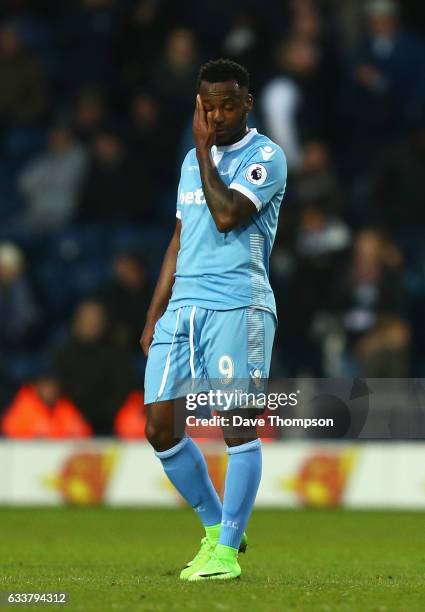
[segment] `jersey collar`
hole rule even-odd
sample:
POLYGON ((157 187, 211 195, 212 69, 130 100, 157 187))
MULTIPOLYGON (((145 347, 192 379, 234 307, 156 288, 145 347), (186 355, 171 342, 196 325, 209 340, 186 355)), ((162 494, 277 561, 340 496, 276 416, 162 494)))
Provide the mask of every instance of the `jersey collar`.
POLYGON ((258 133, 256 128, 250 128, 243 138, 235 143, 225 146, 218 146, 214 145, 211 150, 215 150, 220 153, 228 152, 237 150, 243 147, 258 133))

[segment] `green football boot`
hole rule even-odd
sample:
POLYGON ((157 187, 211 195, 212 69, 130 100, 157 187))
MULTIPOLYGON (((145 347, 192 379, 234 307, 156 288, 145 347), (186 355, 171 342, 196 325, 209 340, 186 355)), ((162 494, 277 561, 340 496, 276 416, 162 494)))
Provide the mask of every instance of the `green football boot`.
POLYGON ((183 569, 180 574, 180 579, 187 580, 190 576, 193 573, 204 566, 206 564, 215 548, 217 541, 216 539, 215 541, 206 536, 201 540, 201 546, 197 554, 183 569))
POLYGON ((217 544, 214 550, 210 555, 209 559, 203 567, 189 576, 188 581, 219 580, 232 580, 240 577, 241 573, 241 569, 237 560, 238 554, 238 550, 221 544, 217 544))
MULTIPOLYGON (((194 573, 206 565, 218 542, 220 529, 214 530, 208 529, 208 535, 201 539, 201 547, 197 554, 183 569, 180 574, 180 579, 186 580, 194 573)), ((239 552, 245 553, 247 548, 247 537, 245 532, 242 537, 239 549, 239 552)))

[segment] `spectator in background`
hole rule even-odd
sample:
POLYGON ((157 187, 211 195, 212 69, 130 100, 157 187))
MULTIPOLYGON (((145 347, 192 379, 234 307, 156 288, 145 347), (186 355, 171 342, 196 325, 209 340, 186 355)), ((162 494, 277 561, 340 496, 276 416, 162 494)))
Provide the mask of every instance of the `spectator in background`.
POLYGON ((134 156, 139 168, 143 168, 149 178, 149 183, 160 189, 172 188, 174 193, 175 162, 173 148, 169 146, 169 137, 167 125, 160 102, 152 93, 141 91, 134 95, 130 102, 129 119, 127 130, 127 139, 130 154, 134 156))
POLYGON ((279 296, 280 307, 282 311, 281 326, 282 360, 288 369, 289 376, 296 376, 304 372, 317 376, 323 376, 322 333, 323 321, 332 311, 332 295, 334 290, 335 276, 341 261, 346 257, 351 241, 351 232, 345 223, 337 216, 331 213, 325 202, 317 201, 305 205, 301 212, 294 242, 292 260, 285 295, 279 296))
POLYGON ((130 394, 136 387, 134 370, 129 352, 118 345, 111 337, 110 328, 105 309, 100 302, 87 301, 80 304, 77 308, 72 321, 71 337, 55 354, 55 364, 64 392, 79 409, 98 435, 111 435, 113 431, 113 424, 116 415, 130 394))
POLYGON ((38 373, 31 382, 22 386, 18 391, 2 418, 0 430, 2 434, 10 438, 29 439, 42 437, 51 439, 84 438, 90 436, 92 432, 90 425, 86 422, 74 404, 61 393, 60 384, 54 372, 47 369, 38 373))
POLYGON ((67 226, 72 220, 78 206, 78 196, 87 163, 87 154, 84 148, 76 142, 70 130, 65 127, 56 127, 50 132, 47 150, 34 160, 23 170, 18 178, 18 183, 21 193, 26 197, 27 205, 18 224, 30 230, 40 232, 50 232, 60 230, 67 226))
POLYGON ((36 60, 26 52, 15 29, 10 26, 3 26, 0 31, 0 128, 9 128, 21 124, 28 124, 43 117, 48 107, 48 95, 46 77, 36 60))
POLYGON ((85 144, 90 145, 95 135, 99 132, 106 122, 107 118, 107 112, 104 100, 100 93, 94 90, 87 90, 79 93, 75 114, 73 118, 73 131, 77 139, 85 144))
MULTIPOLYGON (((291 252, 296 258, 301 229, 312 212, 319 215, 321 223, 312 225, 323 228, 341 228, 341 243, 347 245, 347 228, 342 220, 344 209, 342 193, 342 189, 332 163, 331 156, 324 140, 310 140, 305 143, 302 152, 302 162, 298 171, 293 173, 292 178, 288 186, 285 214, 279 219, 279 223, 275 246, 272 255, 272 265, 275 281, 279 282, 279 278, 283 279, 281 273, 286 277, 286 272, 291 266, 291 252)), ((313 231, 312 235, 317 239, 320 235, 313 231)), ((307 226, 312 227, 308 221, 307 226)))
POLYGON ((336 174, 333 168, 328 149, 323 141, 317 141, 313 140, 306 143, 303 150, 302 165, 299 172, 294 175, 294 180, 292 196, 299 206, 305 206, 315 202, 320 201, 325 208, 327 213, 336 215, 342 213, 342 196, 341 191, 336 174))
POLYGON ((115 0, 75 0, 61 15, 62 19, 60 26, 60 39, 65 77, 71 89, 89 86, 107 86, 113 77, 113 70, 112 51, 120 26, 122 18, 122 2, 115 0))
POLYGON ((153 89, 164 111, 161 117, 165 139, 162 144, 166 154, 166 161, 170 170, 170 175, 166 178, 171 193, 175 194, 175 184, 180 180, 176 170, 180 164, 178 160, 179 150, 179 144, 188 121, 193 113, 197 76, 200 64, 200 59, 196 42, 194 31, 186 27, 175 27, 167 34, 162 55, 152 66, 150 74, 150 81, 153 89))
POLYGON ((8 405, 12 398, 16 390, 16 386, 10 374, 8 366, 9 364, 10 355, 2 355, 0 350, 0 414, 2 413, 4 408, 8 405))
POLYGON ((425 224, 425 184, 424 180, 425 172, 425 106, 424 113, 421 123, 412 130, 408 137, 382 153, 373 169, 371 199, 369 206, 374 218, 391 230, 407 230, 411 232, 415 228, 419 229, 419 246, 423 247, 423 232, 425 224))
POLYGON ((290 3, 291 11, 291 25, 290 27, 291 33, 309 40, 316 40, 319 38, 321 30, 321 25, 319 13, 317 7, 312 0, 296 0, 290 3))
POLYGON ((223 41, 222 49, 224 55, 246 67, 250 75, 250 90, 255 94, 262 85, 269 75, 264 69, 264 58, 267 57, 269 48, 269 33, 265 24, 258 14, 258 7, 253 3, 243 3, 239 10, 235 10, 233 18, 233 22, 223 41))
POLYGON ((41 317, 40 310, 31 287, 25 273, 25 262, 23 253, 17 246, 11 243, 0 243, 0 349, 10 360, 11 352, 26 349, 34 343, 41 317))
POLYGON ((316 204, 310 203, 302 209, 299 230, 295 242, 296 256, 302 259, 315 259, 323 255, 336 254, 340 255, 350 246, 350 230, 343 221, 330 213, 326 201, 317 200, 316 204))
MULTIPOLYGON (((196 82, 200 61, 193 31, 186 28, 175 28, 169 34, 166 40, 163 55, 153 67, 151 77, 155 92, 173 117, 172 125, 181 132, 181 124, 193 113, 194 99, 193 93, 196 88, 196 82)), ((172 135, 168 137, 168 142, 172 142, 172 135)))
POLYGON ((321 113, 321 135, 326 134, 328 146, 334 146, 339 129, 337 109, 337 105, 340 72, 340 40, 339 25, 335 17, 335 9, 326 6, 313 0, 298 0, 290 3, 292 15, 290 27, 290 36, 308 41, 316 46, 318 52, 319 60, 318 71, 320 75, 321 113))
POLYGON ((91 163, 82 185, 78 216, 79 222, 113 223, 118 221, 125 222, 139 222, 153 219, 155 211, 153 205, 147 168, 137 163, 135 159, 128 155, 125 145, 119 136, 111 131, 102 130, 94 139, 91 163))
POLYGON ((129 350, 137 350, 139 346, 139 340, 146 316, 147 309, 149 305, 151 290, 148 284, 146 265, 139 254, 132 252, 123 252, 116 255, 113 262, 114 274, 114 279, 101 293, 100 298, 106 309, 110 323, 111 334, 119 345, 129 350))
MULTIPOLYGON (((343 324, 347 335, 347 347, 355 354, 359 350, 365 360, 372 358, 375 350, 379 351, 394 342, 394 348, 397 348, 395 338, 405 338, 400 344, 406 346, 408 335, 406 327, 401 321, 403 302, 401 267, 402 263, 401 256, 396 246, 374 229, 366 229, 358 233, 354 241, 351 258, 345 268, 339 270, 333 280, 333 290, 332 294, 337 310, 341 315, 343 324)), ((395 375, 388 372, 388 376, 395 375)))
POLYGON ((300 169, 302 162, 302 144, 304 140, 318 135, 320 131, 323 103, 319 70, 319 55, 317 46, 312 42, 303 38, 297 37, 279 43, 276 50, 276 61, 280 75, 274 78, 265 85, 261 97, 261 107, 265 126, 269 137, 284 149, 287 159, 289 169, 294 171, 300 169))
POLYGON ((126 89, 132 90, 148 80, 150 76, 150 67, 160 55, 170 15, 164 8, 162 0, 138 0, 130 6, 124 21, 124 26, 117 43, 115 56, 118 62, 118 72, 122 83, 126 89))
POLYGON ((369 332, 358 341, 355 348, 355 355, 358 359, 359 375, 373 378, 408 378, 409 372, 410 328, 406 322, 394 315, 378 317, 376 323, 369 332))
POLYGON ((144 395, 139 391, 133 391, 128 397, 126 401, 115 416, 114 423, 114 433, 118 438, 125 439, 144 439, 147 417, 147 407, 144 403, 144 395))
MULTIPOLYGON (((160 106, 158 100, 150 93, 141 91, 134 96, 131 100, 129 112, 130 122, 128 132, 128 138, 130 143, 131 151, 141 159, 145 159, 148 154, 153 156, 157 152, 163 148, 163 144, 161 136, 161 115, 160 106)), ((164 141, 167 134, 163 133, 164 141)))
POLYGON ((375 154, 399 137, 401 133, 417 119, 425 101, 425 45, 421 40, 401 28, 398 17, 399 7, 394 0, 371 0, 366 4, 367 30, 353 53, 350 66, 346 68, 350 78, 344 87, 343 106, 350 132, 344 136, 350 139, 355 154, 354 163, 361 164, 361 169, 366 170, 368 161, 374 158, 375 154))

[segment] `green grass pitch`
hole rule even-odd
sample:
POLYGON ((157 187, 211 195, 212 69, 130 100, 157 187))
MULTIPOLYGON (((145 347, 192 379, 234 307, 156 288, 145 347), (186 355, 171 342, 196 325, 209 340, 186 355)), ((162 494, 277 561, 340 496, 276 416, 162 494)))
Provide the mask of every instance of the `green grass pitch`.
POLYGON ((423 513, 403 512, 356 512, 340 510, 255 510, 248 530, 249 542, 247 554, 240 556, 243 570, 242 578, 234 582, 183 583, 177 578, 180 569, 196 550, 202 533, 195 514, 189 510, 88 508, 32 509, 0 508, 0 591, 28 592, 59 591, 69 593, 70 603, 65 605, 11 606, 3 609, 31 609, 107 611, 195 611, 199 610, 226 611, 342 611, 411 612, 425 610, 425 519, 423 513))

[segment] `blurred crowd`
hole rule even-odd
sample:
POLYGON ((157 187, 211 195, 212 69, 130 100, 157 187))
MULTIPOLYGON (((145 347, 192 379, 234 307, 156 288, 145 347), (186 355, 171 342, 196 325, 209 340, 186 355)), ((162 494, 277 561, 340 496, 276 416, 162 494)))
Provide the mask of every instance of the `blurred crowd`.
POLYGON ((0 392, 1 434, 12 437, 114 435, 137 438, 143 435, 143 375, 145 360, 137 344, 161 260, 175 223, 175 196, 181 160, 192 144, 191 125, 197 73, 203 60, 226 56, 244 64, 250 70, 255 107, 249 123, 281 145, 288 159, 288 184, 271 263, 271 276, 278 306, 279 330, 273 357, 272 376, 312 376, 423 377, 425 370, 425 17, 419 3, 390 0, 267 0, 260 5, 254 1, 88 0, 3 0, 0 7, 0 392))

